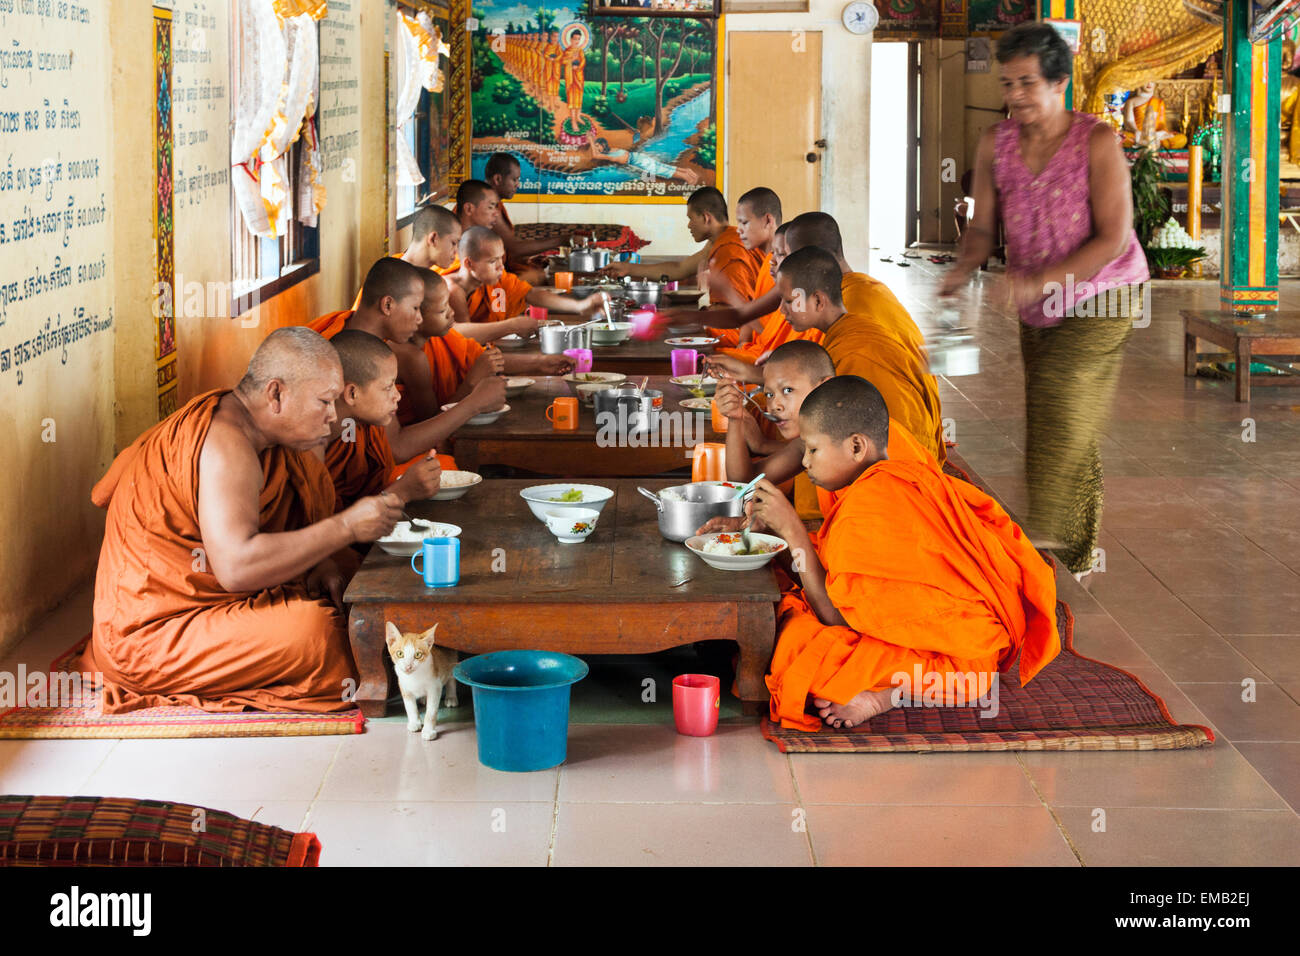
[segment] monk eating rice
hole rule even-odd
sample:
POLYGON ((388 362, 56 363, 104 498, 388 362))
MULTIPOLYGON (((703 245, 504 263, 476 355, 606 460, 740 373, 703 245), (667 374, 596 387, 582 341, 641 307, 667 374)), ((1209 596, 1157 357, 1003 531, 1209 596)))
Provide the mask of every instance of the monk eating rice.
POLYGON ((945 475, 929 461, 895 461, 888 458, 889 415, 879 390, 858 376, 839 376, 817 387, 802 404, 798 419, 810 481, 828 493, 825 524, 810 535, 786 497, 766 479, 757 485, 751 509, 755 524, 787 540, 801 584, 786 591, 778 610, 778 638, 768 678, 771 717, 786 727, 814 731, 825 721, 835 728, 855 726, 919 692, 913 676, 919 673, 928 687, 938 675, 955 694, 945 695, 944 704, 969 703, 988 690, 996 672, 1004 672, 1019 658, 1022 685, 1034 677, 1060 650, 1055 624, 1054 573, 997 503, 970 484, 945 475))

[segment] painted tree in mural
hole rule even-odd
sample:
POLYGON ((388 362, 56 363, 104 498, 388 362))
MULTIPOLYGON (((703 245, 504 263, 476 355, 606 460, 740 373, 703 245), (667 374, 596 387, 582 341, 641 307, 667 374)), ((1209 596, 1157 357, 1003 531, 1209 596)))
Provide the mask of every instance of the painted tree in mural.
MULTIPOLYGON (((657 22, 651 19, 647 30, 653 42, 655 74, 654 131, 656 135, 662 132, 664 125, 664 91, 666 81, 676 75, 689 40, 704 32, 694 21, 671 18, 660 18, 657 22), (665 41, 676 46, 676 54, 665 76, 665 41)), ((667 55, 672 55, 670 46, 667 55)))

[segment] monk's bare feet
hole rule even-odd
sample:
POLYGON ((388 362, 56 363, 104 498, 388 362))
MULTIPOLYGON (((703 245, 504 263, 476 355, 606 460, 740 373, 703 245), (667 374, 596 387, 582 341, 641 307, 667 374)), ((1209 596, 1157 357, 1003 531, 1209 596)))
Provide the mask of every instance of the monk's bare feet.
POLYGON ((865 691, 857 695, 845 704, 839 704, 820 698, 814 698, 813 702, 821 718, 834 729, 851 728, 868 720, 894 707, 891 697, 893 691, 887 690, 879 691, 865 691))

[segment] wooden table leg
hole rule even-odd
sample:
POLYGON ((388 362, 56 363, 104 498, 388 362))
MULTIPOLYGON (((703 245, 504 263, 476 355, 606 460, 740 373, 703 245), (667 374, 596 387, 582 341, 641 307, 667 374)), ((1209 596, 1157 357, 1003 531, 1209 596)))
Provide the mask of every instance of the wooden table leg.
POLYGON ((353 656, 360 678, 354 701, 367 717, 386 717, 389 680, 385 659, 384 618, 384 607, 377 604, 354 604, 349 615, 348 631, 353 656))
POLYGON ((1249 339, 1240 336, 1237 340, 1236 357, 1236 401, 1250 403, 1251 365, 1251 343, 1249 339))
POLYGON ((764 678, 769 668, 775 644, 775 612, 772 604, 746 603, 739 607, 737 635, 739 654, 736 681, 744 715, 767 714, 769 696, 764 678))
POLYGON ((1185 365, 1184 374, 1188 377, 1195 377, 1197 372, 1197 335, 1185 331, 1185 365))

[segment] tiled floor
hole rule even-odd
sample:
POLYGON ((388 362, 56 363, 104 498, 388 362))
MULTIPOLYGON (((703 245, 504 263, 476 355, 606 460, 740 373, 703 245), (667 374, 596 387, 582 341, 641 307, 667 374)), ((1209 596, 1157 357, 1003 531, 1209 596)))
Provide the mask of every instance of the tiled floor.
MULTIPOLYGON (((1080 585, 1065 576, 1059 586, 1076 613, 1079 650, 1131 670, 1166 701, 1175 719, 1211 725, 1219 739, 1212 749, 1168 753, 781 755, 743 718, 728 719, 712 739, 678 737, 659 705, 640 723, 574 723, 568 763, 555 770, 521 776, 492 772, 477 764, 472 724, 447 722, 438 741, 425 744, 398 717, 370 723, 364 736, 252 740, 0 742, 0 791, 139 796, 189 801, 321 836, 324 864, 933 864, 1152 865, 1285 864, 1300 856, 1300 393, 1258 388, 1249 407, 1233 402, 1231 383, 1183 379, 1179 307, 1216 305, 1216 285, 1156 285, 1154 322, 1133 333, 1104 453, 1108 479, 1102 541, 1106 569, 1080 585)), ((1015 322, 994 303, 996 278, 985 275, 967 307, 983 351, 981 375, 941 383, 946 416, 952 419, 961 453, 1013 510, 1024 509, 1022 377, 1015 322)), ((89 627, 89 597, 83 592, 61 608, 0 664, 7 671, 20 660, 42 667, 89 627)), ((873 262, 924 326, 934 320, 933 279, 943 269, 917 259, 910 270, 873 262)), ((1300 302, 1300 284, 1283 286, 1283 307, 1300 302)))

